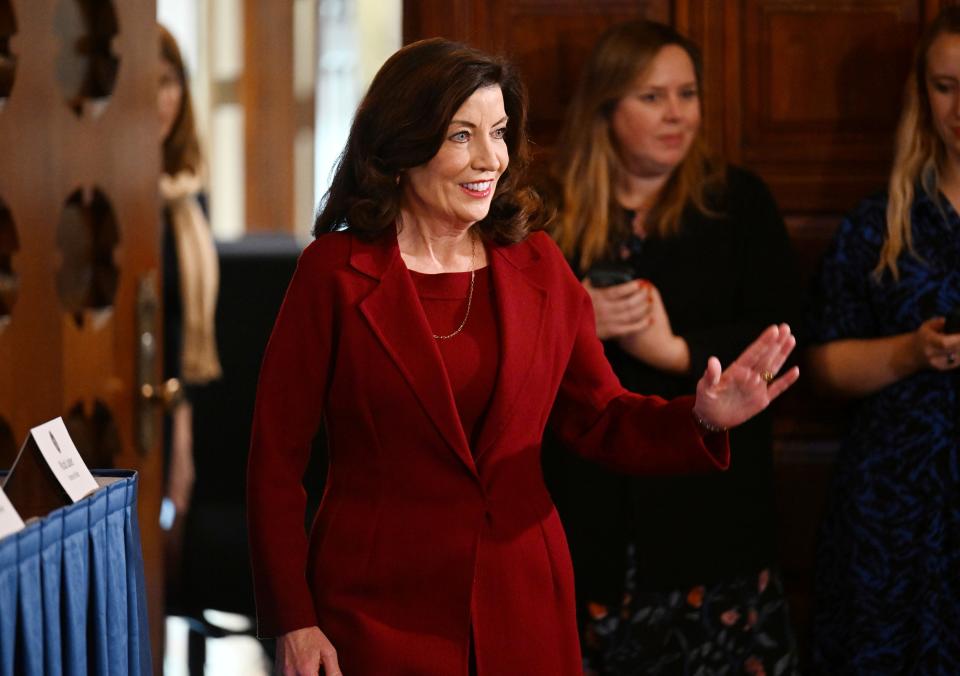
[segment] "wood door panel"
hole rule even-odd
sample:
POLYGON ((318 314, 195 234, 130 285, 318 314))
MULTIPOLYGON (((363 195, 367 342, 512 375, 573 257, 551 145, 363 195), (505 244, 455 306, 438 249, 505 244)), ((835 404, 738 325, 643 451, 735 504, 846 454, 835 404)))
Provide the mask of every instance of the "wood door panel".
MULTIPOLYGON (((543 16, 538 14, 518 14, 513 16, 508 34, 510 55, 523 74, 530 100, 529 117, 532 140, 540 146, 552 147, 556 143, 563 121, 567 105, 576 88, 581 65, 585 62, 596 40, 610 24, 611 17, 604 15, 568 16, 551 17, 551 28, 546 32, 543 27, 543 16)), ((616 15, 616 20, 628 20, 636 16, 628 14, 616 15)))
POLYGON ((466 42, 479 48, 494 52, 510 52, 523 44, 517 40, 524 34, 512 34, 513 23, 520 17, 538 17, 540 32, 546 34, 554 33, 556 19, 595 17, 606 27, 626 18, 647 17, 666 22, 670 21, 670 0, 403 0, 403 42, 407 43, 431 37, 442 37, 466 42))
POLYGON ((788 7, 765 6, 748 10, 748 33, 757 30, 762 46, 758 53, 742 56, 750 79, 757 82, 758 107, 747 111, 761 126, 747 126, 750 131, 789 133, 842 131, 856 133, 887 132, 895 122, 917 28, 916 14, 900 4, 885 3, 875 11, 840 11, 833 5, 819 9, 806 6, 799 10, 788 7))
POLYGON ((494 43, 496 50, 509 56, 521 70, 528 88, 532 137, 540 149, 552 147, 556 143, 568 103, 576 87, 582 66, 600 35, 613 24, 639 18, 647 18, 660 21, 670 21, 670 6, 666 0, 633 1, 615 0, 590 1, 586 0, 516 0, 512 2, 501 1, 501 9, 494 14, 498 20, 495 30, 496 39, 494 43))
POLYGON ((84 417, 98 422, 103 431, 86 435, 96 443, 111 437, 113 449, 92 448, 84 458, 93 466, 109 458, 115 466, 139 471, 139 511, 155 669, 159 674, 162 657, 163 607, 162 541, 157 520, 162 488, 162 457, 159 439, 145 455, 139 449, 135 414, 138 389, 136 378, 136 297, 140 278, 158 268, 160 239, 157 182, 160 165, 160 143, 156 109, 158 66, 158 42, 154 0, 131 0, 91 3, 92 15, 84 15, 80 0, 59 0, 55 2, 15 2, 16 30, 8 49, 16 58, 16 80, 0 111, 0 195, 16 225, 19 247, 11 262, 19 282, 18 297, 7 323, 0 330, 0 418, 9 425, 9 434, 19 445, 31 427, 56 416, 68 417, 79 405, 84 417), (119 275, 109 308, 83 312, 79 325, 62 303, 56 276, 69 259, 58 236, 67 199, 79 189, 89 192, 97 188, 110 203, 120 240, 106 252, 119 275), (109 99, 102 95, 113 86, 109 99))
POLYGON ((435 0, 407 0, 404 4, 404 43, 437 35, 464 41, 482 49, 507 55, 520 69, 529 92, 531 137, 537 145, 538 154, 549 150, 556 141, 568 101, 576 85, 580 70, 597 38, 612 24, 643 17, 669 23, 671 16, 671 3, 667 0, 496 0, 490 2, 444 2, 445 11, 441 12, 435 0))
POLYGON ((892 154, 892 136, 922 10, 917 0, 884 0, 838 3, 827 0, 800 3, 783 0, 746 0, 726 6, 731 30, 725 51, 728 73, 739 74, 738 97, 742 105, 725 107, 726 149, 729 158, 759 171, 770 182, 783 210, 801 212, 846 211, 859 199, 883 186, 892 154))

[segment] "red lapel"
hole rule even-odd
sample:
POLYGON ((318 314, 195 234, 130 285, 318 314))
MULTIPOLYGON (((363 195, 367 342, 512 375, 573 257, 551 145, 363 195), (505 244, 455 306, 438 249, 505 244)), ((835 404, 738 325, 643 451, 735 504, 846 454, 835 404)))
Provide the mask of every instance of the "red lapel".
POLYGON ((500 325, 500 341, 501 355, 500 366, 490 409, 484 421, 475 451, 477 459, 492 447, 502 434, 516 409, 515 402, 527 383, 537 348, 540 344, 545 315, 547 291, 533 282, 525 269, 536 264, 542 255, 530 239, 523 242, 507 246, 493 246, 491 260, 494 293, 500 325))
MULTIPOLYGON (((438 430, 472 473, 477 471, 457 412, 455 402, 438 347, 420 303, 416 301, 416 290, 402 260, 394 235, 369 243, 353 238, 350 262, 355 269, 381 282, 360 304, 360 309, 375 334, 398 367, 438 430)), ((517 398, 526 385, 544 325, 547 291, 532 281, 524 270, 540 261, 541 254, 532 242, 526 241, 514 245, 489 247, 491 269, 500 328, 501 360, 490 410, 485 418, 475 453, 477 458, 495 444, 511 419, 517 398)))
POLYGON ((373 242, 365 242, 353 237, 350 262, 355 269, 380 281, 376 288, 359 304, 359 308, 376 336, 394 361, 439 432, 472 473, 476 475, 476 467, 457 412, 455 402, 439 350, 421 305, 417 300, 417 292, 400 255, 395 235, 386 235, 373 242))

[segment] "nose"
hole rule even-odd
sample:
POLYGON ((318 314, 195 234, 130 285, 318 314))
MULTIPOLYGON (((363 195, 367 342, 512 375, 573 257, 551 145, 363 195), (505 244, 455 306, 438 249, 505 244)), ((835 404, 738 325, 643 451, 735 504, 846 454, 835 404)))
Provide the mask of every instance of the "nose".
POLYGON ((677 94, 671 94, 666 99, 666 103, 664 112, 666 119, 673 121, 678 120, 681 116, 681 110, 682 102, 677 94))
POLYGON ((494 171, 499 169, 500 162, 495 149, 495 141, 487 135, 483 134, 478 134, 471 145, 472 154, 471 161, 472 168, 476 170, 487 171, 494 171))

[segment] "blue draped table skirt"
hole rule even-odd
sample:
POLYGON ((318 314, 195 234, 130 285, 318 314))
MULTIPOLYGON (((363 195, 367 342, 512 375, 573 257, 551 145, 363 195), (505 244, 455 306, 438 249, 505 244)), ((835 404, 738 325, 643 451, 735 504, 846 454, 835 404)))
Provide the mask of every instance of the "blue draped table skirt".
POLYGON ((17 533, 0 540, 0 676, 84 676, 88 674, 107 676, 150 675, 151 663, 142 553, 137 518, 137 490, 135 471, 108 470, 93 472, 98 479, 114 481, 78 503, 54 511, 17 533))

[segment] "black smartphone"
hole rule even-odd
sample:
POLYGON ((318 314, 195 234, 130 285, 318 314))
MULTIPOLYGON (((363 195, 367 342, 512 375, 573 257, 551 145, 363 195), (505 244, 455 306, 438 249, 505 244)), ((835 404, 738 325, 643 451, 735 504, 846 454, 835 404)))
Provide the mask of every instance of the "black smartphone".
POLYGON ((633 280, 635 277, 633 268, 629 264, 614 262, 602 262, 593 265, 587 273, 587 276, 593 286, 599 288, 607 287, 625 283, 633 280))
POLYGON ((960 332, 960 306, 952 310, 947 316, 945 322, 943 333, 952 334, 960 332))

